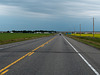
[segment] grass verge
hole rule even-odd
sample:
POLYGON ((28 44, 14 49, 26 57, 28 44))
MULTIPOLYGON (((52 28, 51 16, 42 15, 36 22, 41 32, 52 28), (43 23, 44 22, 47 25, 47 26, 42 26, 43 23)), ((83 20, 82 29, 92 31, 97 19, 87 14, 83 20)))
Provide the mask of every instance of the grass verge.
POLYGON ((82 42, 93 47, 100 49, 100 38, 96 38, 95 36, 95 38, 91 37, 81 36, 67 35, 66 36, 76 40, 80 42, 82 42))
POLYGON ((0 33, 0 45, 5 44, 17 42, 27 40, 34 39, 42 37, 46 37, 51 36, 56 34, 39 34, 25 33, 0 33))

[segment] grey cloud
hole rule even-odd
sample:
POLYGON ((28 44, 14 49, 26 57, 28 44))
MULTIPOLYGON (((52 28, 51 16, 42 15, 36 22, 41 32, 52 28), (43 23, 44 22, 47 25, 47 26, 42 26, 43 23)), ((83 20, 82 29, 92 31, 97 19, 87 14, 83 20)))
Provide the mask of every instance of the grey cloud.
POLYGON ((98 5, 100 2, 99 0, 95 0, 99 2, 95 2, 94 0, 66 0, 68 1, 64 0, 2 0, 1 2, 0 0, 0 4, 15 6, 19 7, 24 10, 30 12, 41 13, 46 14, 50 14, 55 16, 64 15, 66 14, 68 16, 72 15, 76 15, 77 16, 79 14, 83 14, 87 16, 88 15, 84 13, 89 13, 87 12, 88 10, 90 14, 91 11, 96 11, 100 12, 97 10, 100 10, 100 5, 98 5))
POLYGON ((0 2, 1 4, 12 5, 12 6, 17 6, 23 8, 24 10, 32 11, 32 12, 41 12, 41 13, 47 13, 50 14, 50 13, 52 14, 52 13, 57 13, 59 9, 62 9, 62 6, 64 6, 59 3, 65 2, 65 0, 63 0, 61 1, 61 0, 50 0, 49 2, 48 0, 42 0, 42 1, 41 0, 4 0, 0 2), (57 10, 55 11, 55 10, 57 10), (57 12, 56 11, 57 11, 57 12))

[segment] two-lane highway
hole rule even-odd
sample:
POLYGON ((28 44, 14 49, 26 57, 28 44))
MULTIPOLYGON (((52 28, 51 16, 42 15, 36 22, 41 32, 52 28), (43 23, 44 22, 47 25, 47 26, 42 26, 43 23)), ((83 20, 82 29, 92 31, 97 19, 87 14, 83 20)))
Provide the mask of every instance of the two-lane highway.
POLYGON ((100 51, 91 47, 89 48, 88 46, 71 39, 63 36, 57 35, 56 36, 41 38, 42 39, 31 40, 15 43, 11 44, 3 45, 0 46, 1 47, 0 52, 0 71, 1 75, 99 75, 100 71, 99 66, 100 68, 100 62, 99 64, 98 58, 100 58, 100 51), (84 49, 84 47, 88 48, 88 50, 84 49), (79 47, 77 46, 79 44, 80 44, 79 47), (75 45, 75 43, 78 44, 76 45, 75 45), (81 47, 82 45, 83 47, 83 48, 81 47), (13 45, 15 46, 10 46, 13 45), (98 53, 99 55, 96 54, 98 53), (91 52, 92 50, 92 54, 91 52), (97 57, 97 61, 96 59, 97 57))

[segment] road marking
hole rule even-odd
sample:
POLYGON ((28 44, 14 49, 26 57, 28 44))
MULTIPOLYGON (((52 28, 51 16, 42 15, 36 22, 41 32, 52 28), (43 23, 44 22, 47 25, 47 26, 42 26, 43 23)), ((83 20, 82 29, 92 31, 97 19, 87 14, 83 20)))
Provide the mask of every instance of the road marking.
POLYGON ((44 44, 42 45, 40 46, 43 47, 44 47, 45 44, 44 44))
POLYGON ((99 72, 97 72, 95 68, 83 57, 73 45, 63 36, 63 37, 68 43, 78 54, 84 61, 92 70, 96 75, 100 75, 99 72))
POLYGON ((48 44, 48 42, 44 43, 47 44, 48 44))
POLYGON ((30 56, 34 53, 36 52, 32 52, 27 56, 30 56))
POLYGON ((2 75, 9 71, 9 69, 6 70, 0 74, 1 75, 2 75))
POLYGON ((12 63, 0 70, 0 72, 1 72, 13 65, 27 56, 29 53, 26 54, 12 63))
POLYGON ((5 72, 8 72, 8 70, 6 70, 7 69, 13 65, 25 58, 26 56, 31 56, 34 53, 35 50, 39 49, 40 47, 43 47, 44 45, 56 38, 56 37, 53 38, 46 42, 47 42, 34 49, 34 50, 32 50, 32 52, 29 52, 12 63, 6 66, 7 66, 0 70, 0 73, 1 73, 0 75, 2 74, 3 75, 5 72), (6 71, 4 71, 5 69, 6 71), (4 72, 3 72, 4 71, 4 72))

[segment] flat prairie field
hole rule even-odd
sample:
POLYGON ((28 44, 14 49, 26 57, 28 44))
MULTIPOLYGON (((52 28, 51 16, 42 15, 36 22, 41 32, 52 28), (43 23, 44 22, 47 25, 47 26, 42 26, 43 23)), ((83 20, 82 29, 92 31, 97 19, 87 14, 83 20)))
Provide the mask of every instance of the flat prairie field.
POLYGON ((26 33, 0 33, 0 45, 3 44, 11 43, 15 42, 22 41, 30 39, 41 38, 39 37, 44 37, 49 36, 54 34, 40 34, 26 33))
POLYGON ((81 34, 81 37, 80 34, 72 34, 70 35, 65 35, 76 40, 82 42, 86 44, 94 47, 100 49, 100 34, 94 34, 94 38, 93 39, 93 34, 81 34))
MULTIPOLYGON (((81 36, 93 37, 93 34, 81 34, 81 36)), ((94 34, 94 37, 99 38, 100 38, 100 34, 94 34)), ((71 35, 80 36, 80 34, 79 34, 73 34, 71 35)))

